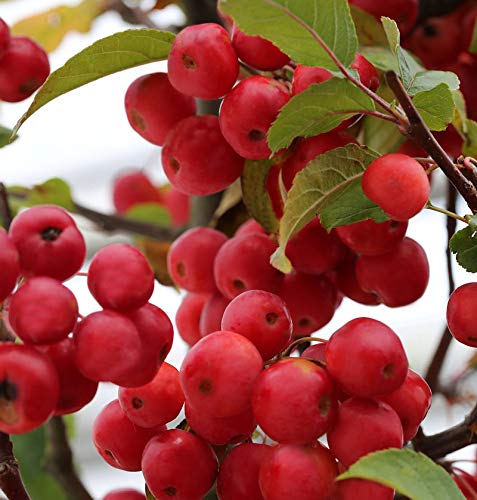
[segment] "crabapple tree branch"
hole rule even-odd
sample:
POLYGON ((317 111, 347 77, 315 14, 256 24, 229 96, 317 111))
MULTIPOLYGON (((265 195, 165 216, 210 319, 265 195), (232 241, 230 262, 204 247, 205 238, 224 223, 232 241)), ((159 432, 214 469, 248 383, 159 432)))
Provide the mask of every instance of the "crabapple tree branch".
POLYGON ((4 433, 0 433, 0 488, 9 500, 30 500, 30 497, 26 490, 21 478, 18 464, 13 453, 13 445, 8 435, 4 433))
POLYGON ((468 0, 419 0, 419 22, 430 17, 439 16, 445 15, 455 10, 468 0))

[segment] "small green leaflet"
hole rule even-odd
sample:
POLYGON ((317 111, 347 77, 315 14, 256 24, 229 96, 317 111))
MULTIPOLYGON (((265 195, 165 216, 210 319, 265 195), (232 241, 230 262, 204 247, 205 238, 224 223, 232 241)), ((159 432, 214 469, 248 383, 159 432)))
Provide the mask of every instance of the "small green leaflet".
POLYGON ((468 51, 472 54, 476 54, 477 52, 477 23, 474 24, 474 25, 472 37, 471 42, 468 48, 468 51))
POLYGON ((0 125, 0 148, 4 147, 10 143, 10 138, 12 134, 12 130, 3 126, 0 125))
POLYGON ((350 5, 351 14, 355 25, 358 38, 361 45, 382 45, 386 43, 386 37, 382 26, 374 16, 363 10, 353 5, 350 5))
POLYGON ((449 245, 451 252, 455 254, 457 262, 468 272, 477 273, 477 217, 475 214, 469 221, 469 226, 466 227, 456 232, 450 240, 449 245))
POLYGON ((412 500, 435 500, 439 499, 452 500, 461 500, 465 498, 449 474, 439 465, 423 454, 407 449, 389 449, 368 454, 354 464, 344 473, 339 476, 338 480, 353 478, 359 478, 371 480, 393 488, 402 495, 412 500))
POLYGON ((137 29, 124 31, 102 39, 96 42, 71 58, 60 68, 51 74, 45 83, 38 92, 28 110, 18 122, 14 130, 14 135, 21 126, 33 113, 52 100, 68 92, 101 78, 120 71, 167 58, 172 43, 175 37, 172 33, 159 31, 151 29, 137 29))
POLYGON ((304 91, 292 98, 281 110, 279 115, 268 132, 268 143, 272 151, 276 152, 289 146, 295 137, 311 137, 334 129, 343 121, 355 115, 361 111, 375 111, 374 101, 362 91, 347 80, 335 77, 320 84, 314 84, 304 91))
POLYGON ((427 126, 433 131, 440 131, 445 130, 452 121, 454 117, 455 109, 455 104, 453 95, 447 84, 443 83, 430 90, 424 91, 417 94, 413 97, 413 102, 427 126))
POLYGON ((373 116, 366 116, 364 119, 364 139, 363 143, 371 149, 381 154, 385 154, 396 150, 403 141, 403 137, 394 123, 382 120, 373 116))
POLYGON ((74 204, 71 195, 71 191, 69 185, 63 180, 59 178, 52 178, 41 184, 28 188, 21 186, 14 186, 8 187, 13 209, 17 210, 21 207, 29 207, 37 205, 48 204, 60 206, 70 211, 74 212, 74 204))
POLYGON ((270 233, 277 233, 279 224, 266 186, 266 182, 271 169, 276 163, 272 160, 247 160, 245 164, 241 179, 243 198, 244 203, 251 216, 255 219, 270 233))
POLYGON ((279 247, 272 257, 272 265, 286 274, 292 270, 291 264, 285 253, 286 246, 290 238, 312 220, 315 216, 319 214, 325 228, 329 230, 340 225, 352 223, 371 218, 380 223, 387 219, 383 211, 364 196, 361 187, 361 177, 363 172, 372 161, 380 156, 376 153, 366 148, 351 144, 344 147, 334 149, 315 158, 296 176, 284 207, 284 214, 280 222, 279 247))
POLYGON ((358 41, 354 24, 350 12, 347 0, 220 0, 220 9, 233 18, 242 31, 251 35, 258 35, 271 41, 297 63, 312 66, 322 66, 331 69, 337 69, 329 56, 313 35, 313 31, 320 36, 337 57, 344 65, 349 66, 353 60, 358 49, 358 41))
POLYGON ((466 156, 477 157, 477 122, 470 119, 465 119, 465 140, 463 150, 463 154, 466 156))
POLYGON ((171 225, 171 220, 170 213, 162 206, 156 203, 141 203, 133 206, 126 212, 125 217, 131 219, 159 226, 167 227, 171 225))

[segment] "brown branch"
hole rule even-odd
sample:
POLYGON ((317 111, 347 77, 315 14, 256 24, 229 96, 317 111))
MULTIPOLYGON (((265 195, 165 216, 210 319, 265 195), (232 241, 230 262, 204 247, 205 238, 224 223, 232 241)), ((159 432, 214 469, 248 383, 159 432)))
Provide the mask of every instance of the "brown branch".
MULTIPOLYGON (((438 390, 439 382, 439 375, 449 347, 451 343, 452 337, 447 326, 444 329, 438 346, 427 371, 425 378, 433 393, 438 390)), ((455 290, 455 283, 452 265, 453 261, 449 245, 448 243, 446 249, 446 259, 448 283, 449 295, 455 290)), ((452 185, 448 182, 447 193, 447 210, 453 212, 456 210, 456 191, 452 185)), ((447 234, 447 241, 449 241, 456 229, 456 219, 447 216, 446 220, 447 234)))
POLYGON ((44 470, 54 477, 61 486, 67 495, 68 500, 94 500, 79 478, 74 467, 72 451, 69 445, 66 433, 66 427, 62 417, 53 417, 46 425, 47 445, 43 464, 44 470))
POLYGON ((13 446, 8 435, 0 432, 0 488, 9 500, 31 500, 23 484, 17 462, 13 453, 13 446))
POLYGON ((477 188, 463 175, 440 145, 424 122, 405 89, 397 74, 391 70, 385 74, 387 82, 403 109, 409 121, 409 126, 405 132, 432 157, 465 200, 473 213, 477 212, 477 188))
POLYGON ((419 22, 430 17, 442 16, 450 13, 455 10, 468 0, 420 0, 419 5, 419 22))
POLYGON ((0 215, 2 219, 3 223, 3 227, 8 231, 10 227, 13 217, 12 213, 8 199, 8 193, 6 188, 4 184, 0 182, 0 215))
POLYGON ((188 24, 199 24, 212 22, 222 24, 222 21, 219 16, 217 10, 217 0, 182 0, 182 4, 188 19, 188 24))

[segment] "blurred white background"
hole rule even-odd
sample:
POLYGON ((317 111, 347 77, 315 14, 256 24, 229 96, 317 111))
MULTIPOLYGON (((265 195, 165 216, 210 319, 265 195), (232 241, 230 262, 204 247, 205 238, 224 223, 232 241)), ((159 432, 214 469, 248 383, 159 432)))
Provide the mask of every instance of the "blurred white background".
MULTIPOLYGON (((75 199, 86 206, 105 211, 112 211, 111 190, 112 180, 123 168, 142 167, 157 181, 163 179, 159 158, 160 150, 141 139, 129 126, 123 107, 123 98, 129 84, 140 75, 165 69, 164 63, 145 66, 113 75, 65 95, 47 105, 26 122, 20 131, 20 138, 12 145, 0 150, 0 180, 5 183, 30 185, 59 175, 72 185, 75 199)), ((320 331, 320 336, 327 337, 347 321, 358 316, 369 316, 385 322, 399 333, 405 345, 411 365, 416 371, 424 372, 438 342, 444 325, 447 296, 447 283, 445 260, 446 235, 444 216, 426 211, 411 221, 408 233, 426 249, 431 265, 431 279, 426 295, 413 305, 404 308, 366 307, 345 300, 330 324, 320 331)), ((113 488, 131 485, 143 489, 141 474, 123 472, 110 467, 99 458, 90 439, 90 429, 93 418, 104 404, 116 397, 117 389, 104 383, 94 401, 77 415, 77 432, 73 445, 82 476, 88 488, 97 500, 113 488)), ((108 13, 96 20, 89 34, 71 33, 51 56, 52 69, 58 68, 70 57, 98 39, 129 28, 116 13, 108 13)), ((424 426, 426 432, 436 432, 459 420, 469 408, 468 404, 450 407, 438 395, 424 426)), ((39 2, 17 0, 0 3, 0 17, 10 24, 26 16, 57 5, 60 0, 43 0, 39 2)), ((461 370, 473 350, 454 343, 444 367, 444 376, 450 378, 461 370)), ((78 277, 69 281, 68 285, 78 297, 81 314, 85 315, 99 308, 88 292, 85 278, 78 277)), ((165 310, 173 318, 181 296, 172 289, 157 285, 151 302, 165 310)), ((30 104, 29 100, 18 104, 0 103, 0 124, 12 127, 30 104)), ((81 219, 80 224, 87 238, 90 253, 111 239, 125 239, 125 236, 106 236, 93 231, 90 223, 81 219)), ((184 21, 178 8, 171 6, 156 13, 161 26, 184 21)), ((168 361, 179 367, 187 348, 177 335, 168 361)), ((442 183, 438 178, 433 190, 433 202, 439 206, 445 206, 442 183)), ((457 285, 476 279, 455 265, 457 285)), ((461 204, 459 213, 465 213, 465 207, 461 204)), ((67 0, 61 0, 62 4, 75 4, 67 0)), ((459 456, 470 455, 468 450, 459 456)))

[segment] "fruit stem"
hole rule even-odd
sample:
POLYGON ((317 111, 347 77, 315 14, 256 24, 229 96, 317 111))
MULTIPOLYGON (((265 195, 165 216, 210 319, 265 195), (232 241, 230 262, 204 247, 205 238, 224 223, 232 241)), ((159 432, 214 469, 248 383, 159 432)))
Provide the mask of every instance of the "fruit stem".
POLYGON ((327 340, 325 339, 320 338, 316 337, 300 337, 287 346, 285 349, 279 356, 280 359, 284 357, 288 357, 298 345, 299 345, 306 342, 316 342, 327 343, 327 340))
POLYGON ((461 216, 455 213, 445 209, 435 206, 429 202, 428 202, 426 206, 426 208, 433 211, 438 212, 456 220, 463 222, 467 224, 468 224, 468 220, 461 216))
POLYGON ((8 199, 8 193, 6 188, 4 184, 0 182, 0 215, 2 219, 4 230, 8 231, 12 221, 13 217, 12 213, 8 199))

